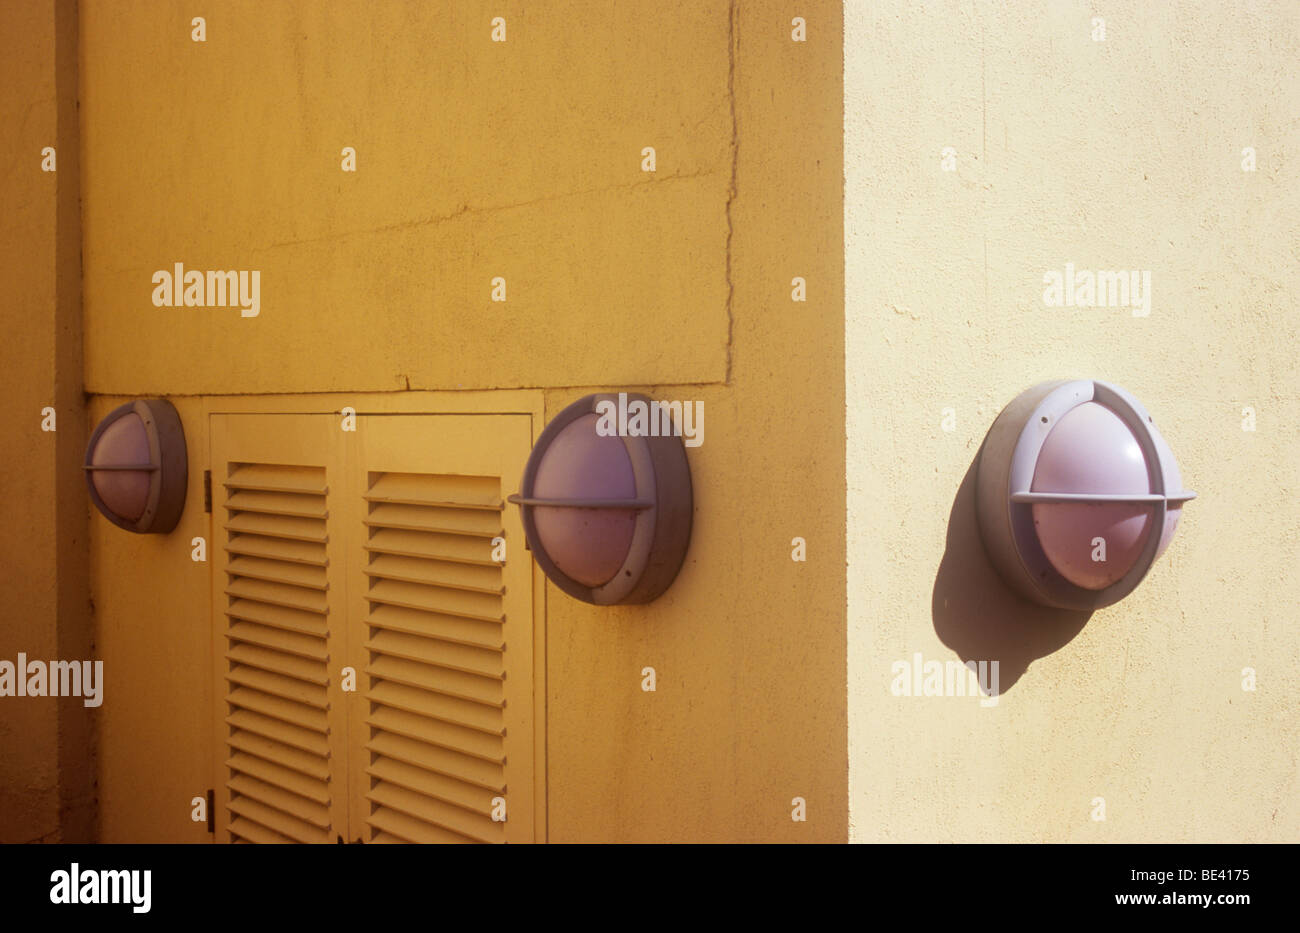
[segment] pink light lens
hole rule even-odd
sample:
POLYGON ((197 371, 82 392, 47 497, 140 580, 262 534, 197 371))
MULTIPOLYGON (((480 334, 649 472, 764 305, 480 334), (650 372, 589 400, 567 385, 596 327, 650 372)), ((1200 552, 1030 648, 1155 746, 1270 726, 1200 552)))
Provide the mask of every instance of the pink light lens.
MULTIPOLYGON (((91 463, 95 466, 140 465, 150 463, 149 441, 144 424, 138 414, 130 413, 116 420, 103 431, 92 453, 91 463)), ((149 471, 102 470, 92 472, 92 481, 99 497, 114 514, 127 521, 139 521, 148 503, 151 475, 149 471)))
MULTIPOLYGON (((593 413, 579 418, 560 431, 546 450, 537 468, 532 493, 533 497, 555 499, 635 499, 636 489, 632 465, 622 438, 596 434, 597 415, 593 413)), ((534 511, 535 530, 549 557, 564 574, 586 586, 595 587, 607 583, 621 568, 630 550, 636 518, 636 510, 537 506, 534 511)))
MULTIPOLYGON (((1151 490, 1145 459, 1133 434, 1118 416, 1097 402, 1088 402, 1068 411, 1051 430, 1039 455, 1031 488, 1035 492, 1084 493, 1103 495, 1148 494, 1151 490)), ((1031 507, 1036 531, 1045 554, 1059 573, 1076 586, 1099 591, 1119 581, 1136 564, 1151 530, 1151 506, 1140 504, 1110 503, 1036 503, 1031 507)), ((1166 523, 1170 537, 1178 516, 1174 513, 1166 523)))

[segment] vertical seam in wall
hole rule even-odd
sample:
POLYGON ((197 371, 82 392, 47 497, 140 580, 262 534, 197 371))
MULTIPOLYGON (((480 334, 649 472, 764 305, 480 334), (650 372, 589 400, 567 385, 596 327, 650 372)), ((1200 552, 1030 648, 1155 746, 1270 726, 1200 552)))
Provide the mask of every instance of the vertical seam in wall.
MULTIPOLYGON (((549 616, 549 589, 544 580, 542 584, 543 648, 543 679, 541 701, 542 706, 543 740, 544 757, 542 782, 543 788, 543 843, 549 844, 551 840, 550 831, 550 786, 551 765, 549 692, 550 683, 549 639, 550 635, 549 616)), ((539 570, 534 560, 533 565, 533 573, 534 581, 539 570)), ((537 722, 536 712, 534 711, 534 729, 537 722)), ((536 428, 530 421, 530 433, 536 428)), ((536 617, 534 613, 534 633, 536 630, 536 617)), ((536 772, 534 772, 534 786, 536 781, 536 772)), ((536 438, 540 436, 534 433, 532 437, 536 438)), ((536 683, 533 688, 536 694, 536 683)))
POLYGON ((841 115, 841 213, 843 262, 842 297, 843 328, 844 444, 844 484, 845 642, 845 692, 846 802, 845 817, 846 843, 855 843, 854 804, 855 771, 853 750, 854 734, 853 671, 855 655, 853 624, 857 607, 853 586, 854 533, 856 526, 851 499, 857 465, 853 443, 856 427, 855 417, 850 408, 850 394, 855 381, 848 365, 855 343, 850 307, 850 267, 848 262, 850 245, 848 172, 849 162, 847 45, 850 27, 846 1, 841 7, 841 115))
MULTIPOLYGON (((53 57, 57 147, 62 164, 56 182, 54 337, 54 402, 64 429, 56 435, 55 570, 56 617, 54 623, 58 658, 71 661, 92 660, 97 652, 91 594, 89 545, 90 517, 84 491, 83 463, 87 413, 84 386, 84 358, 80 117, 80 13, 77 0, 58 0, 52 7, 54 30, 53 57)), ((93 843, 97 835, 97 721, 79 697, 64 697, 57 705, 56 746, 59 842, 93 843)))
POLYGON ((731 385, 732 360, 734 340, 734 324, 733 307, 734 285, 732 275, 732 243, 734 227, 731 210, 737 193, 738 143, 738 128, 735 86, 735 67, 738 44, 737 18, 738 12, 735 0, 730 1, 728 13, 728 65, 727 86, 731 123, 730 158, 730 178, 725 208, 726 228, 725 262, 727 335, 726 342, 726 359, 724 384, 731 385))
POLYGON ((984 312, 987 318, 989 306, 987 246, 988 238, 988 206, 987 189, 989 174, 989 167, 987 159, 987 77, 986 32, 984 23, 981 18, 980 23, 981 51, 981 106, 982 112, 981 135, 981 168, 985 181, 985 194, 981 198, 982 215, 984 231, 983 242, 984 312))

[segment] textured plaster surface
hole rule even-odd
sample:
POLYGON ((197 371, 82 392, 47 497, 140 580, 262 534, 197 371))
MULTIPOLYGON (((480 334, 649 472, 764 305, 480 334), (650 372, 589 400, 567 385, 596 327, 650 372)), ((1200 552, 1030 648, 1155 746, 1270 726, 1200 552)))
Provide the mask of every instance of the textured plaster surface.
POLYGON ((731 134, 725 4, 460 3, 302 4, 240 0, 203 11, 171 1, 83 4, 87 386, 93 392, 125 394, 484 388, 653 381, 721 382, 726 375, 726 216, 731 134), (261 313, 153 306, 151 275, 178 262, 194 270, 259 270, 261 313), (205 11, 207 41, 191 42, 191 18, 205 11), (506 19, 506 42, 489 41, 495 16, 506 19), (342 149, 355 148, 357 172, 342 172, 342 149), (641 171, 645 147, 656 149, 656 171, 641 171), (497 276, 506 281, 506 302, 491 300, 497 276))
MULTIPOLYGON (((661 399, 704 402, 704 444, 688 450, 696 507, 692 542, 681 575, 649 606, 593 608, 547 585, 535 611, 546 620, 547 836, 552 841, 844 841, 847 823, 843 522, 841 40, 839 3, 715 3, 483 5, 450 13, 420 3, 337 7, 291 22, 280 5, 251 4, 209 16, 207 48, 188 42, 189 8, 90 4, 86 9, 87 375, 96 392, 238 393, 240 403, 274 410, 331 411, 369 387, 409 406, 455 404, 478 393, 404 390, 540 385, 547 418, 589 391, 642 391, 661 399), (180 257, 194 268, 238 267, 249 256, 264 269, 262 316, 149 306, 149 273, 180 257), (490 306, 488 279, 505 265, 509 302, 490 306), (487 25, 498 12, 509 21, 506 48, 491 48, 487 25), (358 176, 338 173, 338 147, 357 144, 358 176), (639 172, 641 146, 658 146, 658 175, 639 172), (791 42, 792 16, 808 19, 808 42, 791 42), (808 302, 791 301, 793 277, 807 279, 808 302), (792 538, 806 539, 807 562, 791 561, 792 538), (657 691, 641 691, 644 667, 657 668, 657 691), (804 797, 807 821, 792 821, 793 798, 804 797), (274 390, 341 394, 247 397, 274 390)), ((168 541, 132 539, 94 518, 95 600, 116 703, 105 715, 101 777, 106 841, 193 841, 205 836, 182 809, 160 810, 153 800, 189 800, 219 750, 207 734, 212 688, 195 676, 212 668, 207 572, 188 561, 188 543, 211 519, 191 506, 168 541), (137 584, 158 582, 148 599, 137 584)), ((228 398, 178 398, 192 452, 192 503, 209 441, 201 407, 228 398)), ((95 397, 93 418, 127 396, 95 397)), ((511 411, 519 393, 489 392, 511 411)))
MULTIPOLYGON (((81 468, 85 426, 81 374, 79 173, 77 140, 75 3, 16 2, 0 4, 0 183, 0 279, 6 291, 5 336, 0 354, 0 388, 11 416, 0 466, 0 485, 6 490, 0 513, 0 660, 89 659, 93 652, 88 585, 87 517, 81 468), (45 171, 47 146, 54 150, 54 171, 45 171), (46 409, 54 409, 53 430, 42 430, 50 424, 46 409)), ((0 842, 92 841, 94 832, 93 714, 78 698, 0 697, 0 842)))
POLYGON ((845 91, 850 806, 852 840, 1029 841, 1297 841, 1300 837, 1297 581, 1300 474, 1296 349, 1300 326, 1300 121, 1300 7, 1290 3, 1091 4, 1067 2, 917 4, 888 0, 845 5, 845 91), (1175 452, 1186 484, 1197 492, 1168 551, 1134 595, 1087 618, 1041 611, 1007 595, 984 560, 974 525, 968 475, 985 433, 1003 405, 1040 380, 1088 376, 1122 384, 1142 401, 1175 452), (916 654, 939 661, 1001 658, 1002 695, 996 708, 963 697, 895 697, 890 664, 916 654), (1069 262, 1084 270, 1150 270, 1153 298, 1147 318, 1121 308, 1046 308, 1042 275, 1069 262), (1256 149, 1258 171, 1242 172, 1243 148, 1256 149), (1105 16, 1106 40, 1092 41, 1092 16, 1105 16), (956 172, 941 171, 943 148, 955 149, 956 172), (1258 690, 1242 691, 1246 667, 1257 671, 1258 690), (1256 412, 1256 431, 1241 429, 1247 406, 1256 412), (1097 797, 1105 799, 1106 821, 1092 820, 1097 797))

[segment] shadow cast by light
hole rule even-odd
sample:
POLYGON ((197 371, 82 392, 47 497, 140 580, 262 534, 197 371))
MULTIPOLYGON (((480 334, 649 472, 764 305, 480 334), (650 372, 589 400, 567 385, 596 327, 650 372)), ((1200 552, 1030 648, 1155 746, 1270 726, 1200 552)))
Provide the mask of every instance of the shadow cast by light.
POLYGON ((976 476, 979 460, 978 452, 960 486, 949 515, 945 551, 937 572, 932 597, 932 616, 935 632, 944 645, 956 653, 963 662, 999 661, 999 691, 1005 695, 1034 661, 1058 650, 1079 634, 1092 612, 1045 607, 1024 599, 1005 583, 987 557, 978 527, 975 500, 976 476))

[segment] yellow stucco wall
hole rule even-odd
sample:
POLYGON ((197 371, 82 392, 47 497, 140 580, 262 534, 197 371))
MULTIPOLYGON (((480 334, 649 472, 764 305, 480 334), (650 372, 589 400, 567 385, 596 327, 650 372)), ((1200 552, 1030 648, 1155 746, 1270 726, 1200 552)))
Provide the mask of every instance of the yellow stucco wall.
MULTIPOLYGON (((88 658, 92 655, 85 512, 80 468, 85 432, 81 369, 79 178, 76 103, 76 18, 73 4, 17 1, 0 5, 0 166, 0 216, 0 278, 6 293, 0 384, 10 416, 0 469, 0 483, 6 491, 0 514, 0 658, 13 663, 21 652, 31 659, 88 658)), ((80 699, 0 698, 0 842, 83 840, 93 832, 93 717, 80 699)))
POLYGON ((184 387, 203 393, 568 385, 646 381, 721 381, 727 355, 726 204, 731 162, 726 7, 718 4, 472 3, 432 4, 261 3, 219 2, 202 12, 182 2, 86 3, 83 18, 86 183, 86 379, 92 392, 136 393, 184 387), (263 312, 255 319, 151 306, 149 276, 175 262, 194 269, 260 269, 263 312), (191 18, 206 15, 206 42, 191 42, 191 18), (506 278, 508 302, 492 303, 492 278, 506 278), (506 42, 490 42, 493 16, 506 18, 506 42), (656 148, 657 172, 642 173, 642 148, 656 148), (356 173, 341 172, 343 147, 356 149, 356 173), (284 347, 276 366, 265 366, 261 346, 284 347), (674 344, 643 339, 652 330, 674 344))
MULTIPOLYGON (((210 537, 209 516, 203 509, 203 469, 206 464, 206 419, 200 398, 173 398, 186 434, 189 468, 185 511, 173 533, 136 535, 121 530, 95 512, 90 517, 91 574, 99 656, 104 661, 104 702, 99 711, 99 834, 101 842, 203 842, 209 839, 206 824, 190 821, 191 800, 212 786, 214 748, 208 712, 213 702, 211 616, 207 595, 212 565, 190 560, 190 541, 196 536, 210 537)), ((128 398, 94 397, 88 408, 92 426, 128 398)))
MULTIPOLYGON (((696 501, 695 527, 684 570, 669 592, 648 607, 601 610, 548 591, 550 828, 552 840, 637 840, 842 841, 846 838, 844 666, 843 474, 842 288, 839 7, 832 4, 745 3, 734 12, 735 196, 732 205, 730 380, 728 386, 641 387, 652 395, 704 400, 707 440, 690 454, 696 501), (648 664, 660 673, 655 694, 629 693, 627 678, 648 664), (790 20, 799 14, 808 22, 807 43, 791 43, 790 20), (807 304, 790 301, 793 276, 808 279, 807 304), (791 561, 791 539, 807 539, 807 562, 791 561), (807 823, 791 822, 791 800, 806 799, 807 823)), ((548 417, 587 390, 566 389, 547 392, 548 417)))
POLYGON ((15 412, 6 462, 1 655, 94 656, 105 660, 105 704, 89 718, 67 704, 0 700, 0 841, 85 837, 92 776, 102 841, 209 841, 189 809, 216 772, 209 565, 190 561, 190 538, 212 533, 201 503, 213 410, 533 411, 535 429, 584 393, 620 389, 705 402, 705 444, 689 451, 697 506, 692 546, 674 587, 648 607, 593 608, 547 585, 535 603, 543 654, 544 837, 552 841, 1296 841, 1299 705, 1295 693, 1300 430, 1294 421, 1300 191, 1295 184, 1300 16, 1290 4, 1152 4, 848 2, 833 2, 476 4, 123 3, 1 4, 6 231, 0 257, 12 304, 2 379, 15 412), (1065 376, 1118 382, 1147 405, 1196 492, 1172 546, 1134 595, 1087 618, 1037 609, 1009 595, 986 563, 974 523, 970 471, 996 413, 1027 386, 1065 376), (90 514, 88 572, 80 452, 88 427, 125 399, 169 395, 182 415, 190 451, 189 506, 172 535, 135 537, 90 514), (151 274, 174 264, 262 272, 261 311, 153 307, 151 274), (1042 275, 1065 267, 1151 271, 1151 311, 1044 308, 1042 275), (1000 699, 893 696, 893 663, 999 659, 1000 699), (58 139, 61 176, 38 173, 40 147, 58 139), (56 406, 60 432, 40 432, 39 410, 56 406), (508 42, 489 42, 492 16, 506 17, 508 42), (342 147, 356 147, 358 172, 339 171, 342 147), (807 279, 808 302, 791 302, 792 277, 807 279), (191 42, 192 16, 206 17, 207 42, 191 42), (641 172, 642 147, 656 147, 657 172, 641 172), (508 302, 489 300, 496 275, 507 278, 508 302), (792 537, 807 539, 807 562, 790 560, 792 537), (807 20, 808 42, 790 41, 794 16, 807 20), (657 692, 640 691, 643 667, 657 669, 657 692), (807 800, 807 823, 790 820, 793 797, 807 800))
POLYGON ((1296 841, 1300 834, 1297 776, 1300 706, 1294 686, 1300 651, 1294 630, 1300 478, 1296 367, 1300 188, 1297 183, 1300 9, 1290 3, 1092 4, 1073 2, 915 4, 892 0, 845 6, 846 320, 848 399, 850 830, 852 840, 1031 841, 1296 841), (1134 595, 1078 624, 1015 601, 992 578, 977 539, 967 478, 983 436, 1003 405, 1040 380, 1088 376, 1121 384, 1142 400, 1177 456, 1186 484, 1197 492, 1168 551, 1134 595), (1001 658, 1003 695, 991 709, 970 698, 894 697, 890 665, 918 652, 926 659, 1001 658), (1069 262, 1082 269, 1151 270, 1153 302, 1146 318, 1118 308, 1046 308, 1041 276, 1069 262), (1246 146, 1257 152, 1257 172, 1241 170, 1246 146), (1256 692, 1241 689, 1246 666, 1258 672, 1256 692), (956 172, 942 171, 943 148, 955 149, 956 172), (1105 40, 1093 41, 1093 16, 1105 17, 1105 40), (1246 407, 1256 411, 1256 431, 1242 431, 1246 407), (1106 821, 1093 820, 1095 797, 1105 798, 1106 821), (948 407, 956 430, 942 429, 948 407))
POLYGON ((189 561, 189 539, 207 527, 199 484, 207 448, 205 411, 222 404, 334 411, 351 392, 416 411, 457 405, 461 389, 525 387, 547 418, 587 392, 625 389, 705 402, 705 444, 689 451, 696 498, 695 530, 684 570, 670 591, 650 606, 597 609, 545 588, 547 836, 550 840, 845 840, 847 820, 844 592, 840 6, 830 3, 519 4, 210 4, 206 43, 192 43, 186 5, 88 3, 82 9, 86 374, 92 423, 131 395, 175 395, 191 449, 190 503, 177 530, 166 537, 133 537, 92 515, 93 588, 109 696, 101 715, 101 837, 106 841, 203 841, 207 833, 189 821, 189 799, 211 784, 208 567, 189 561), (235 309, 154 308, 150 275, 179 261, 194 269, 261 269, 261 314, 244 320, 235 309), (507 277, 508 302, 489 302, 492 276, 507 277), (357 174, 340 172, 340 148, 356 146, 357 174), (507 18, 507 43, 489 42, 492 16, 507 18), (808 19, 808 42, 791 42, 793 16, 808 19), (808 302, 791 302, 792 277, 807 278, 808 302), (656 147, 657 173, 641 173, 642 147, 656 147), (657 692, 641 692, 642 667, 658 670, 657 692), (807 539, 808 561, 791 561, 793 537, 807 539), (807 822, 791 821, 792 798, 806 799, 807 822))
MULTIPOLYGON (((12 318, 10 339, 19 350, 3 373, 5 395, 26 415, 11 426, 13 447, 29 453, 21 459, 4 458, 0 478, 13 494, 5 498, 4 519, 8 526, 25 530, 27 534, 6 534, 0 544, 0 562, 6 568, 0 598, 5 620, 0 656, 13 660, 19 650, 41 657, 56 657, 55 580, 48 570, 55 562, 53 481, 56 472, 53 438, 41 430, 40 411, 50 403, 55 350, 52 322, 55 297, 55 178, 39 171, 41 148, 52 144, 56 130, 53 14, 29 4, 0 6, 0 80, 21 92, 4 96, 3 124, 15 129, 3 136, 3 165, 23 181, 3 188, 3 212, 10 220, 0 233, 0 266, 14 305, 40 309, 40 314, 12 318)), ((7 699, 0 708, 0 742, 7 751, 0 759, 0 839, 10 842, 37 839, 57 829, 57 734, 53 704, 7 699)))

